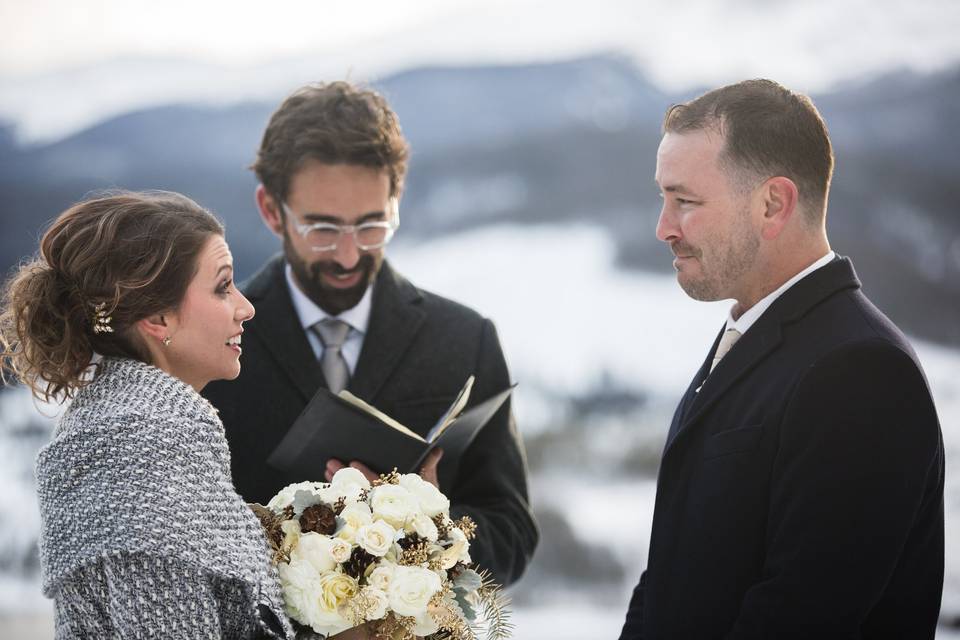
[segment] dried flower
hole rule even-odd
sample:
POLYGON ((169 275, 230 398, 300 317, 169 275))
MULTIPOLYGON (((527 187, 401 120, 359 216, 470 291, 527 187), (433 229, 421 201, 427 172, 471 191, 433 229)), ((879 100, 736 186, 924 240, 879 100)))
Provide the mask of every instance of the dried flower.
POLYGON ((329 506, 323 503, 319 503, 305 508, 299 519, 300 524, 303 532, 314 532, 326 535, 332 535, 336 530, 336 515, 333 509, 329 506))

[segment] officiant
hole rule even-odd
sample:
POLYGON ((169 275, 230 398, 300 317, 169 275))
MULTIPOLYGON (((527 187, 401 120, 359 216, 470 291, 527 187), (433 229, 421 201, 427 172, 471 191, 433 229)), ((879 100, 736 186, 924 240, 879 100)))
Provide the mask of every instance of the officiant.
MULTIPOLYGON (((270 118, 253 168, 260 182, 254 195, 262 221, 282 242, 282 250, 241 287, 258 312, 246 325, 242 341, 244 367, 237 381, 209 384, 204 393, 219 410, 231 449, 233 479, 239 493, 250 502, 265 503, 287 483, 329 479, 342 465, 356 466, 371 477, 391 469, 368 469, 356 460, 316 460, 316 471, 307 478, 272 466, 268 461, 312 396, 322 387, 336 393, 344 388, 424 436, 450 404, 469 376, 476 376, 471 403, 481 401, 510 386, 509 374, 493 323, 471 309, 417 287, 392 268, 385 256, 385 248, 400 226, 399 206, 410 152, 397 117, 381 95, 345 82, 303 86, 287 98, 270 118)), ((471 544, 472 560, 506 586, 520 578, 537 544, 538 534, 528 503, 525 452, 507 401, 457 461, 430 456, 420 471, 450 498, 453 518, 468 514, 478 525, 477 537, 471 544)))

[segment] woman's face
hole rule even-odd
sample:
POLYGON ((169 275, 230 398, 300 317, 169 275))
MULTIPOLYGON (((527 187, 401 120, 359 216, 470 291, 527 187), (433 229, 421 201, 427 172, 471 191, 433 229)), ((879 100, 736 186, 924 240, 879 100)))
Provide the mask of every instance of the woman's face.
POLYGON ((189 285, 179 309, 167 315, 170 343, 161 350, 170 372, 199 391, 212 380, 237 378, 240 371, 240 337, 243 321, 253 318, 255 310, 251 304, 236 287, 233 281, 233 261, 228 245, 221 235, 212 235, 199 254, 197 272, 189 285))

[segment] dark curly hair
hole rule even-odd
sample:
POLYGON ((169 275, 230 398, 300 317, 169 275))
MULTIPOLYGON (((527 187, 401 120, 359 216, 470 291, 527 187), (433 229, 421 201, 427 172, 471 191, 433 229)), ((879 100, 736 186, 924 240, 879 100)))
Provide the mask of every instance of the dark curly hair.
POLYGON ((150 355, 133 327, 139 319, 178 308, 197 270, 199 253, 212 235, 224 235, 223 225, 210 213, 185 196, 169 192, 112 192, 77 203, 62 213, 42 236, 39 254, 19 268, 4 286, 0 322, 0 372, 13 374, 31 388, 36 397, 46 401, 68 397, 90 380, 89 369, 93 354, 132 358, 150 363, 150 355), (99 307, 101 320, 108 318, 111 331, 95 331, 99 307))

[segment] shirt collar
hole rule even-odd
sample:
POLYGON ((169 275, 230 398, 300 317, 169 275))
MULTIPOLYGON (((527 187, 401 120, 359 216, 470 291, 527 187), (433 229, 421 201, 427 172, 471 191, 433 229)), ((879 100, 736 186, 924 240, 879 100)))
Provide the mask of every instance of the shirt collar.
POLYGON ((730 311, 726 325, 726 329, 736 329, 741 335, 745 333, 775 301, 791 287, 809 274, 831 262, 837 255, 832 250, 798 273, 777 289, 762 299, 741 315, 738 319, 734 320, 732 314, 732 310, 735 306, 730 311))
POLYGON ((366 334, 372 305, 372 285, 368 286, 363 296, 357 305, 343 312, 336 316, 332 316, 318 306, 304 294, 294 280, 292 269, 289 263, 285 263, 285 277, 293 305, 303 329, 307 330, 318 322, 329 317, 334 317, 345 322, 350 325, 352 329, 362 334, 366 334))

